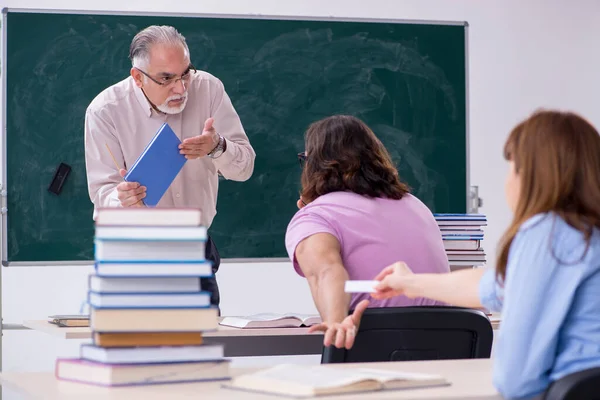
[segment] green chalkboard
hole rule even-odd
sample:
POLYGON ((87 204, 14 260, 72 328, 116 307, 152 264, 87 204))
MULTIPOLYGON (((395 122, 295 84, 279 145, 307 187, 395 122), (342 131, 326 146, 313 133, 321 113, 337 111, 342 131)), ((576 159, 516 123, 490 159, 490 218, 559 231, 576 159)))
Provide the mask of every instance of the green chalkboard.
POLYGON ((93 259, 92 205, 88 196, 85 173, 83 135, 84 110, 96 94, 129 74, 128 47, 135 33, 151 24, 173 25, 188 39, 193 65, 222 79, 257 154, 254 175, 245 183, 221 180, 216 217, 210 230, 223 258, 285 257, 284 236, 288 222, 296 210, 300 171, 295 154, 303 150, 303 132, 312 121, 337 113, 352 114, 364 120, 386 144, 403 178, 434 212, 466 212, 467 200, 466 24, 312 20, 264 18, 56 13, 6 11, 4 17, 5 126, 3 136, 6 155, 4 170, 7 201, 3 262, 14 263, 86 261, 93 259), (72 168, 59 196, 47 190, 55 171, 61 161, 72 168))

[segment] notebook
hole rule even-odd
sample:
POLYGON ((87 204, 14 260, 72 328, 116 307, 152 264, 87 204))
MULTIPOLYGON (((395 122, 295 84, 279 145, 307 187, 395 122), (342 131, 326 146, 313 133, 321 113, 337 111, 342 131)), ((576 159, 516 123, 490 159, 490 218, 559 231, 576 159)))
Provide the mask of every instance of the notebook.
POLYGON ((178 146, 182 143, 167 123, 164 123, 159 129, 155 136, 125 175, 124 180, 130 182, 137 182, 146 187, 146 197, 142 200, 146 206, 152 207, 156 206, 177 175, 183 167, 186 161, 185 155, 180 154, 178 146))
POLYGON ((310 397, 335 394, 365 392, 392 389, 402 389, 433 386, 448 385, 448 381, 441 376, 436 375, 409 373, 381 369, 361 368, 346 368, 317 365, 283 364, 274 367, 256 372, 235 377, 229 384, 223 385, 228 388, 267 393, 293 397, 310 397))
POLYGON ((297 327, 314 325, 322 322, 320 316, 316 315, 309 315, 290 313, 283 314, 267 313, 263 313, 242 317, 225 317, 221 320, 220 325, 229 326, 239 328, 274 328, 297 327))

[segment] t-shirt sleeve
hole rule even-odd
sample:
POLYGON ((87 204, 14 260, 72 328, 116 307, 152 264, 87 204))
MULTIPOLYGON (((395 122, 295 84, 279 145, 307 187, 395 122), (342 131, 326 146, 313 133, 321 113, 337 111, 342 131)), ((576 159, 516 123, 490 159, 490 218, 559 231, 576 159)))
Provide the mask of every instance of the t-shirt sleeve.
POLYGON ((299 265, 295 256, 295 251, 299 243, 311 236, 318 233, 328 233, 334 236, 341 243, 340 235, 328 219, 320 213, 318 208, 307 206, 296 213, 289 224, 286 233, 285 242, 288 255, 293 264, 295 270, 299 275, 304 277, 299 265))

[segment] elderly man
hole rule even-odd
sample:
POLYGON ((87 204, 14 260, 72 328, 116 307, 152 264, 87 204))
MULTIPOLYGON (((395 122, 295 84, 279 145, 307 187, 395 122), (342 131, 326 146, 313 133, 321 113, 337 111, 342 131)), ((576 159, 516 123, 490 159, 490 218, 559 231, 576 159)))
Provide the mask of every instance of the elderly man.
MULTIPOLYGON (((203 225, 209 227, 215 217, 219 174, 229 180, 244 181, 251 176, 254 167, 255 153, 245 133, 240 120, 220 80, 206 72, 196 70, 191 63, 189 49, 185 39, 175 28, 168 26, 150 26, 140 32, 133 38, 129 54, 132 64, 129 77, 105 89, 90 103, 85 116, 85 154, 89 195, 96 211, 100 207, 142 207, 146 188, 134 182, 124 182, 122 178, 163 123, 168 123, 183 142, 179 150, 189 160, 159 202, 158 207, 201 208, 203 225), (123 169, 117 171, 107 145, 118 163, 123 169)), ((213 271, 217 271, 221 259, 210 237, 206 249, 206 258, 213 262, 213 271)), ((219 294, 216 279, 202 279, 203 289, 213 291, 212 304, 219 305, 219 294)))

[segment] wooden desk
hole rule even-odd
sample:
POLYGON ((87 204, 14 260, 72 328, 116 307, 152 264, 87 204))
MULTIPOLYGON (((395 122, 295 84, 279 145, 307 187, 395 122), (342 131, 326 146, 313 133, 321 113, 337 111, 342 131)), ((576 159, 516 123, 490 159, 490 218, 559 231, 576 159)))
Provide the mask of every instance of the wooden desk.
MULTIPOLYGON (((224 326, 220 326, 216 331, 202 333, 206 343, 220 343, 225 345, 225 357, 262 356, 297 355, 322 354, 323 333, 318 332, 308 334, 308 328, 280 328, 258 329, 242 329, 224 326)), ((91 339, 91 331, 89 327, 67 328, 58 327, 43 320, 30 320, 22 322, 25 327, 67 339, 91 339)))
MULTIPOLYGON (((308 334, 308 328, 278 328, 256 329, 242 329, 223 326, 219 326, 218 330, 204 333, 205 343, 220 343, 225 345, 225 357, 261 356, 302 355, 321 354, 322 348, 323 334, 319 332, 308 334)), ((91 339, 91 331, 89 327, 69 328, 62 328, 43 320, 31 320, 22 322, 25 327, 67 339, 91 339)), ((500 321, 499 316, 492 316, 491 320, 493 329, 497 329, 500 321)))
MULTIPOLYGON (((277 396, 240 391, 223 388, 221 382, 216 382, 139 386, 120 388, 107 388, 75 383, 57 381, 52 372, 30 373, 13 373, 7 372, 0 375, 0 382, 4 387, 18 391, 33 399, 52 400, 56 399, 71 400, 79 399, 94 400, 106 399, 115 400, 134 400, 138 399, 149 400, 167 399, 172 400, 196 398, 204 398, 218 400, 271 400, 277 396)), ((384 391, 337 396, 327 396, 327 400, 414 399, 463 399, 467 400, 480 399, 501 399, 493 387, 491 379, 492 364, 490 359, 473 359, 471 360, 457 360, 354 364, 344 364, 344 367, 364 366, 397 370, 401 371, 440 374, 451 382, 450 386, 408 390, 384 391)), ((250 369, 232 369, 231 376, 254 371, 250 369)), ((321 368, 332 367, 328 365, 321 368)))

